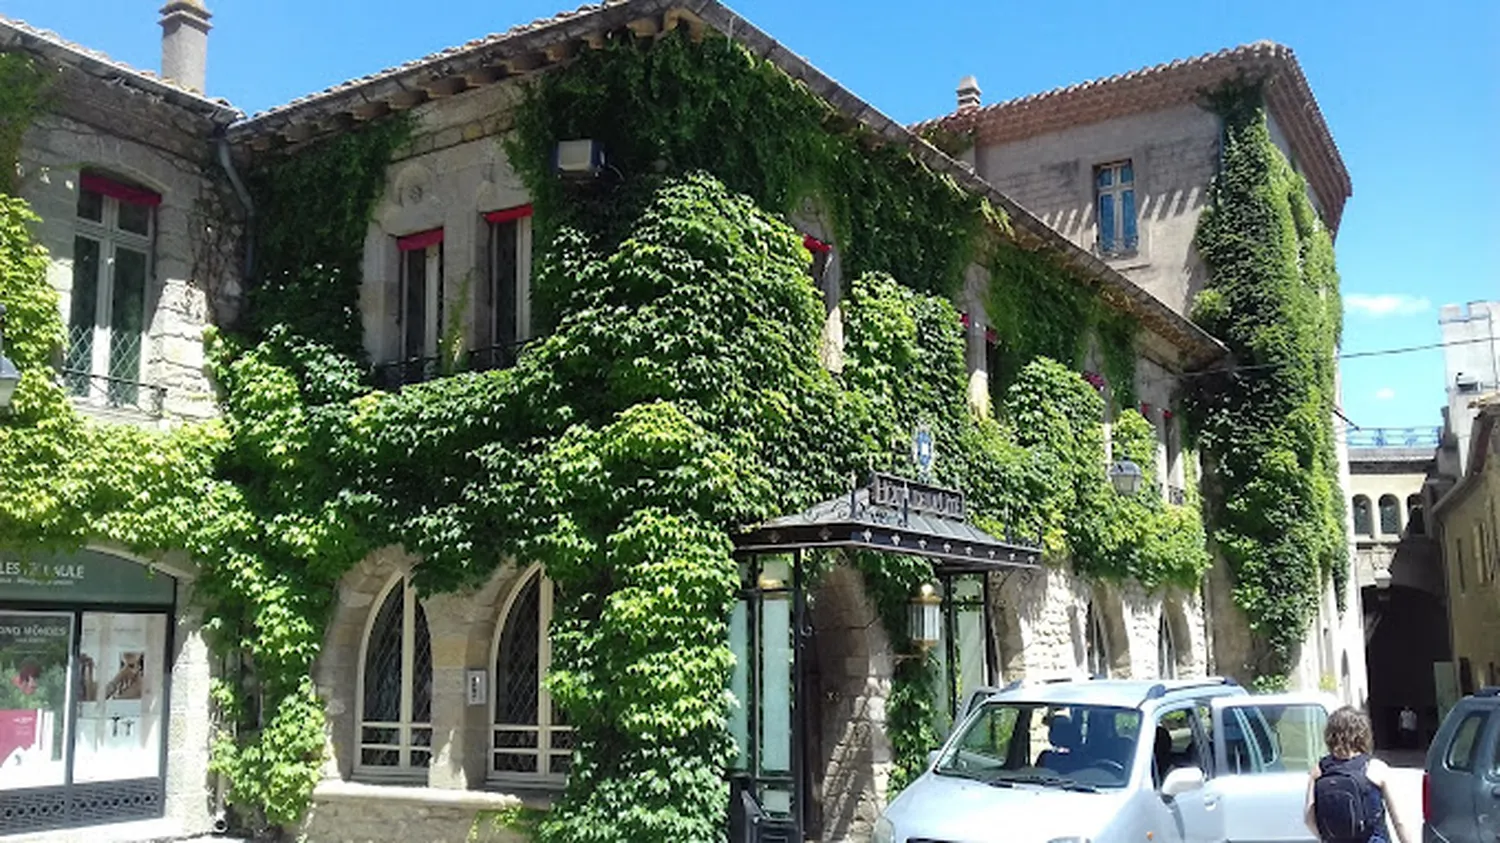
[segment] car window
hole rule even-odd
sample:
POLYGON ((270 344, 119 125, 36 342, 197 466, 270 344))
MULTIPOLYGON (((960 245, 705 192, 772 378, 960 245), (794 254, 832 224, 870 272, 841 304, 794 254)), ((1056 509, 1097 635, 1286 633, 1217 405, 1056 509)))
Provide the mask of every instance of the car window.
POLYGON ((1219 736, 1225 751, 1226 773, 1235 775, 1307 772, 1316 764, 1323 750, 1322 738, 1327 715, 1323 706, 1311 704, 1268 705, 1229 706, 1222 711, 1219 736))
POLYGON ((1158 717, 1153 736, 1153 778, 1158 788, 1172 769, 1192 767, 1204 768, 1202 748, 1195 726, 1196 717, 1192 708, 1184 708, 1165 712, 1158 717))
POLYGON ((986 702, 942 756, 933 770, 936 774, 972 778, 988 782, 1009 781, 1035 783, 1051 786, 1124 787, 1140 740, 1141 712, 1115 707, 1004 702, 986 702))
POLYGON ((1487 713, 1476 711, 1465 715, 1455 730, 1445 754, 1445 764, 1449 770, 1472 771, 1473 767, 1475 745, 1487 720, 1487 713))
POLYGON ((1489 776, 1493 779, 1500 779, 1500 728, 1495 730, 1495 739, 1491 751, 1490 760, 1491 758, 1489 776))

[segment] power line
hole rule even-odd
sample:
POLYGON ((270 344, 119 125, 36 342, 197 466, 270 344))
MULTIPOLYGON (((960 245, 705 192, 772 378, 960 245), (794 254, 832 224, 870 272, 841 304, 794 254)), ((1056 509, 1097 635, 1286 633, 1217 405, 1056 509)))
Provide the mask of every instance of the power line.
MULTIPOLYGON (((1480 337, 1414 346, 1345 353, 1334 355, 1334 359, 1343 360, 1397 355, 1469 344, 1496 342, 1494 337, 1480 337)), ((1283 362, 1274 363, 1239 365, 1201 371, 1183 373, 1182 379, 1281 368, 1290 364, 1283 362)))

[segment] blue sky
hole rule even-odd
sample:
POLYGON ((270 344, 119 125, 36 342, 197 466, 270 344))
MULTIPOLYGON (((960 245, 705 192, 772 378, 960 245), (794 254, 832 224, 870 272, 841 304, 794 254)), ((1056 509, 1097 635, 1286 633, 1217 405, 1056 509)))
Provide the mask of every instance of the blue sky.
MULTIPOLYGON (((1352 175, 1354 187, 1337 243, 1347 309, 1344 349, 1353 352, 1436 343, 1439 305, 1500 296, 1500 165, 1495 138, 1500 137, 1500 4, 1490 0, 1442 0, 1421 4, 1343 0, 1300 0, 1030 3, 989 1, 908 3, 895 0, 743 0, 730 5, 842 83, 904 123, 950 111, 956 82, 967 73, 979 77, 986 103, 1260 39, 1275 39, 1295 49, 1352 175)), ((210 44, 209 90, 248 112, 568 7, 564 0, 448 0, 415 4, 390 0, 208 0, 216 26, 210 44)), ((1345 412, 1359 426, 1436 425, 1444 398, 1441 351, 1350 360, 1345 365, 1345 412)), ((148 70, 159 64, 158 0, 0 0, 0 10, 148 70)))

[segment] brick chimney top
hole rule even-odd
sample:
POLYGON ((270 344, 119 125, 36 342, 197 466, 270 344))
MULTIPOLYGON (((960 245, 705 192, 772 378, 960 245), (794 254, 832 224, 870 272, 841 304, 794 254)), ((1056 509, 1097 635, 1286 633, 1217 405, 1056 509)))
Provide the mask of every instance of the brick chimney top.
POLYGON ((211 15, 200 0, 169 0, 161 10, 160 24, 163 30, 161 72, 162 77, 197 93, 204 93, 206 85, 207 40, 211 15))
POLYGON ((970 74, 962 79, 957 88, 957 104, 959 112, 967 112, 978 108, 981 103, 981 91, 977 79, 970 74))

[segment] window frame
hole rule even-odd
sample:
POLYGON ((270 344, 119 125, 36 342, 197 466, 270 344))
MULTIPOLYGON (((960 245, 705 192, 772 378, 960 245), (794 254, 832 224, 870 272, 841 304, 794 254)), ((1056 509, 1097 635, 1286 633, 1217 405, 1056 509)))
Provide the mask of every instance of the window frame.
POLYGON ((1381 494, 1376 503, 1376 509, 1378 520, 1379 536, 1400 536, 1403 521, 1400 501, 1398 497, 1389 493, 1381 494), (1392 517, 1388 522, 1386 504, 1388 500, 1391 505, 1392 517))
POLYGON ((1375 532, 1374 506, 1368 495, 1358 494, 1353 497, 1351 504, 1351 511, 1354 534, 1358 537, 1374 538, 1375 532), (1363 515, 1363 526, 1361 522, 1361 511, 1363 515))
POLYGON ((1442 762, 1445 769, 1451 771, 1470 773, 1474 772, 1475 757, 1486 734, 1489 723, 1489 712, 1481 709, 1475 709, 1466 713, 1452 732, 1447 744, 1443 749, 1442 762), (1465 728, 1471 722, 1476 723, 1468 748, 1467 766, 1454 764, 1454 750, 1457 746, 1465 728))
POLYGON ((514 350, 532 339, 534 329, 531 306, 531 287, 533 271, 533 205, 526 204, 484 213, 486 270, 482 301, 483 320, 482 329, 476 331, 478 341, 476 353, 488 353, 490 365, 479 365, 475 368, 499 368, 496 364, 514 360, 514 350), (506 227, 513 227, 515 254, 514 278, 500 279, 500 247, 506 227), (508 334, 502 327, 505 316, 500 305, 505 287, 512 287, 514 294, 508 334))
POLYGON ((440 228, 396 238, 398 255, 398 287, 396 360, 405 363, 437 359, 440 352, 441 335, 443 326, 444 231, 440 228), (414 254, 422 255, 422 272, 423 332, 421 354, 412 354, 409 346, 409 331, 412 318, 410 290, 413 282, 411 260, 414 254))
POLYGON ((74 249, 68 311, 65 315, 70 347, 75 334, 74 313, 77 307, 78 240, 89 240, 98 248, 88 367, 69 366, 66 357, 63 372, 70 396, 115 406, 137 406, 141 400, 139 387, 145 385, 147 339, 150 333, 150 298, 155 275, 155 246, 158 229, 159 194, 84 170, 80 177, 73 215, 74 249), (133 372, 114 372, 115 300, 119 253, 122 249, 143 256, 139 344, 133 372), (123 206, 140 206, 146 211, 146 233, 133 232, 121 227, 120 217, 123 206), (100 218, 96 221, 83 216, 80 208, 85 192, 100 197, 100 218))
POLYGON ((553 700, 546 682, 550 669, 552 653, 549 633, 556 598, 555 586, 540 564, 531 564, 517 579, 497 616, 486 669, 491 690, 486 703, 486 783, 493 786, 515 785, 559 789, 566 785, 568 774, 551 773, 550 760, 565 749, 571 757, 573 727, 553 722, 553 700), (512 614, 518 607, 524 594, 535 580, 539 588, 537 636, 538 691, 536 725, 497 723, 497 704, 501 690, 497 667, 505 632, 512 614), (495 758, 501 754, 536 757, 536 773, 497 770, 495 758), (496 735, 503 731, 525 732, 533 730, 537 733, 536 747, 498 747, 496 735), (568 734, 570 738, 565 747, 557 747, 554 739, 560 734, 568 734))
POLYGON ((1138 182, 1132 157, 1124 157, 1097 164, 1092 168, 1093 210, 1096 234, 1096 252, 1107 258, 1128 258, 1138 256, 1140 252, 1139 197, 1138 182), (1111 229, 1106 236, 1104 222, 1104 200, 1107 196, 1111 199, 1111 229), (1131 212, 1125 213, 1125 194, 1129 194, 1131 212), (1108 186, 1101 183, 1107 173, 1110 177, 1108 186), (1129 172, 1128 181, 1123 177, 1129 172))
MULTIPOLYGON (((392 783, 425 784, 432 759, 433 725, 430 718, 433 705, 432 682, 428 683, 429 720, 415 721, 416 693, 415 665, 419 598, 409 575, 402 574, 392 578, 380 591, 365 622, 359 652, 355 714, 355 738, 352 770, 355 778, 392 783), (401 659, 402 677, 397 721, 367 721, 365 709, 367 670, 370 641, 385 605, 397 588, 404 589, 401 622, 401 659), (398 761, 393 765, 368 764, 363 761, 365 748, 381 750, 396 749, 398 761), (365 728, 397 729, 397 745, 364 741, 365 728), (415 736, 421 730, 427 731, 428 743, 424 745, 415 744, 415 736), (427 753, 426 764, 413 764, 412 755, 419 752, 427 753)), ((430 623, 427 638, 431 648, 430 623)), ((429 653, 429 671, 433 667, 429 653)), ((426 623, 425 610, 421 622, 426 623)))

